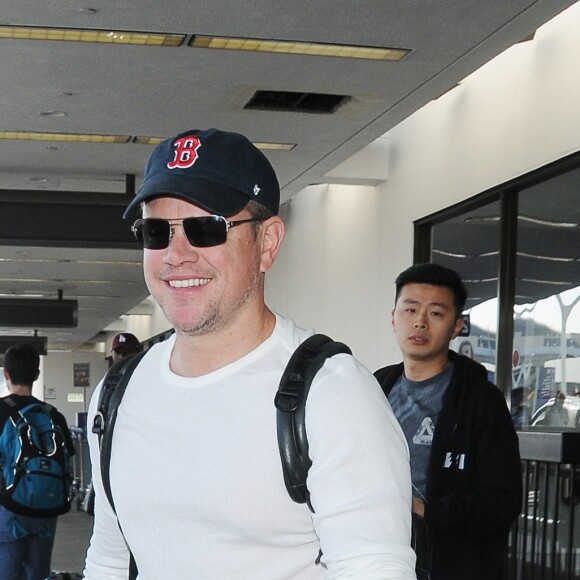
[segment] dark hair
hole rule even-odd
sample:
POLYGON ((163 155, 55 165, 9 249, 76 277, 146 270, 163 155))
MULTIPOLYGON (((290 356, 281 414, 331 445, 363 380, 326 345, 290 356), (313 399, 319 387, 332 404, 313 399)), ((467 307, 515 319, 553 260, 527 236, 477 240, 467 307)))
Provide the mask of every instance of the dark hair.
POLYGON ((134 353, 139 352, 139 350, 137 350, 123 346, 119 346, 114 348, 111 350, 123 357, 123 358, 134 353))
POLYGON ((13 385, 20 385, 31 386, 38 377, 40 362, 40 356, 34 347, 27 343, 18 343, 8 349, 4 355, 4 367, 8 374, 13 385))
POLYGON ((250 200, 244 208, 250 213, 251 218, 262 220, 259 222, 255 222, 251 224, 252 226, 254 237, 256 236, 260 228, 261 222, 268 219, 274 215, 270 210, 260 203, 254 200, 250 200))
POLYGON ((412 283, 427 284, 449 288, 453 293, 453 302, 456 312, 456 318, 460 318, 466 303, 467 297, 467 291, 458 273, 453 270, 437 264, 431 263, 413 265, 399 274, 395 281, 396 291, 395 304, 403 288, 407 284, 412 283))

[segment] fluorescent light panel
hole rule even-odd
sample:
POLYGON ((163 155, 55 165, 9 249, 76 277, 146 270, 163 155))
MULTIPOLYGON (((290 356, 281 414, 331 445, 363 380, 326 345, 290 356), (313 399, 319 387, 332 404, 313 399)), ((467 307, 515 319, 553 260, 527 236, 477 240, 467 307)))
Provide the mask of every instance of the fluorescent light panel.
MULTIPOLYGON (((74 134, 60 133, 38 132, 10 131, 0 131, 0 139, 11 140, 55 141, 66 142, 107 143, 116 144, 123 144, 131 142, 138 144, 155 145, 166 139, 166 137, 137 136, 133 137, 125 135, 74 134)), ((296 147, 296 144, 288 143, 262 142, 257 142, 253 144, 259 149, 266 150, 278 150, 289 151, 296 147)))
POLYGON ((295 148, 297 144, 289 143, 285 143, 263 142, 253 142, 254 146, 261 150, 272 150, 285 151, 289 151, 295 148))
MULTIPOLYGON (((246 38, 240 37, 225 37, 201 35, 194 35, 189 43, 191 47, 267 52, 375 60, 399 61, 411 51, 409 49, 332 44, 246 38)), ((0 39, 82 42, 114 44, 179 47, 184 43, 187 35, 132 31, 73 28, 64 28, 0 25, 0 39)))
MULTIPOLYGON (((296 143, 287 143, 265 142, 256 142, 252 143, 260 150, 275 150, 290 151, 296 147, 296 143)), ((135 136, 131 141, 137 144, 156 145, 165 140, 168 137, 135 136)))
POLYGON ((130 136, 122 135, 77 134, 42 132, 8 131, 0 131, 0 139, 24 140, 45 141, 85 142, 96 143, 126 143, 130 141, 130 136))
POLYGON ((159 46, 170 46, 174 47, 182 45, 185 39, 185 34, 171 34, 140 32, 91 29, 57 28, 50 28, 23 26, 15 26, 1 25, 0 30, 0 38, 7 39, 82 42, 159 46))
MULTIPOLYGON (((68 278, 67 282, 81 285, 82 284, 89 284, 109 285, 113 284, 130 285, 132 286, 137 284, 137 281, 119 280, 96 280, 78 279, 68 278)), ((36 283, 49 283, 59 281, 51 278, 21 278, 1 277, 0 282, 29 284, 36 283)), ((18 293, 19 296, 22 293, 18 293)))
POLYGON ((142 136, 135 136, 132 140, 134 143, 144 145, 156 145, 162 142, 166 138, 162 137, 142 136))
POLYGON ((56 264, 72 264, 95 265, 105 265, 126 267, 127 266, 142 267, 142 261, 112 260, 88 260, 66 259, 55 259, 33 258, 12 258, 0 257, 0 263, 33 263, 56 264))
POLYGON ((352 58, 372 60, 378 60, 399 61, 411 51, 409 49, 389 48, 347 45, 301 42, 295 42, 276 40, 266 40, 237 37, 225 37, 196 35, 189 41, 189 46, 203 48, 282 53, 333 57, 352 58))

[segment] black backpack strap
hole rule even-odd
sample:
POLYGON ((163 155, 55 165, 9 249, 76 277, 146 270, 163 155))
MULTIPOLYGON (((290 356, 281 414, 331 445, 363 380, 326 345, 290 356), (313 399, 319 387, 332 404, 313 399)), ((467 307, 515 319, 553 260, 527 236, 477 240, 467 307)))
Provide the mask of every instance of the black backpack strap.
MULTIPOLYGON (((99 398, 98 409, 93 422, 92 432, 98 435, 100 451, 100 462, 101 476, 105 492, 112 509, 116 514, 112 493, 110 479, 110 463, 113 432, 119 406, 132 374, 144 355, 146 350, 117 361, 109 370, 104 378, 99 398)), ((136 562, 131 551, 129 549, 129 580, 136 580, 138 573, 136 562)))
POLYGON ((300 344, 290 359, 282 376, 275 399, 275 405, 277 409, 277 435, 285 483, 291 499, 298 503, 307 503, 311 511, 314 511, 310 502, 310 496, 306 483, 308 472, 312 463, 308 454, 309 447, 305 425, 305 405, 312 380, 328 358, 340 353, 353 354, 347 345, 334 341, 324 334, 315 334, 300 344))
POLYGON ((133 555, 131 551, 130 554, 129 571, 129 575, 128 580, 136 580, 138 575, 138 569, 133 555))
POLYGON ((15 408, 17 405, 15 401, 10 397, 9 396, 1 399, 0 398, 0 402, 4 405, 5 405, 11 409, 15 408))
POLYGON ((105 376, 99 398, 98 409, 93 422, 92 432, 99 436, 101 477, 107 498, 113 510, 116 512, 111 490, 109 470, 110 466, 112 437, 118 409, 132 373, 146 352, 141 352, 117 361, 109 370, 105 376))
POLYGON ((2 404, 6 406, 6 418, 10 418, 14 423, 19 419, 19 409, 17 403, 13 399, 9 397, 5 397, 5 398, 1 400, 2 404))
POLYGON ((10 409, 10 405, 9 401, 12 401, 10 397, 8 396, 0 398, 0 430, 3 429, 5 420, 7 420, 9 415, 10 409))
POLYGON ((15 402, 12 398, 6 397, 3 402, 8 407, 8 416, 15 424, 21 419, 26 424, 30 423, 22 411, 28 409, 30 406, 35 405, 41 408, 43 412, 50 416, 51 421, 53 421, 52 412, 53 406, 42 401, 38 401, 30 402, 22 406, 15 402))

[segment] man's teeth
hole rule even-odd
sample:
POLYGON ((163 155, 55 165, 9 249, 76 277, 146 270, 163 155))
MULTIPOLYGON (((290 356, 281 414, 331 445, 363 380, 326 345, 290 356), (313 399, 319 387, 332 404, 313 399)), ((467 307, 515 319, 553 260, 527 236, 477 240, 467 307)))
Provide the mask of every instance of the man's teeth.
POLYGON ((202 286, 208 284, 210 281, 210 279, 204 278, 194 278, 196 279, 178 280, 170 280, 169 283, 170 286, 176 288, 181 288, 202 286))

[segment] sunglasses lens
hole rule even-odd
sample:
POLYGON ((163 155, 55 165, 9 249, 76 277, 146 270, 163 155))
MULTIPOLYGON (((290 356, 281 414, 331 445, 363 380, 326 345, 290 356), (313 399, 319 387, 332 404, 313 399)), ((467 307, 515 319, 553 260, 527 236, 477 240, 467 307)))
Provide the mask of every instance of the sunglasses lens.
POLYGON ((210 247, 220 245, 226 242, 227 236, 227 229, 226 220, 218 216, 206 216, 200 217, 187 218, 183 220, 183 225, 184 231, 190 244, 196 247, 210 247))
POLYGON ((168 221, 160 219, 142 219, 136 221, 133 228, 135 236, 141 247, 154 250, 167 248, 170 236, 170 225, 168 221))
MULTIPOLYGON (((218 216, 184 218, 182 223, 185 234, 190 244, 196 247, 210 247, 220 245, 226 242, 227 236, 227 221, 223 218, 218 216)), ((142 248, 156 250, 168 248, 172 228, 179 224, 172 225, 168 220, 153 218, 136 220, 133 229, 135 237, 142 248)))

